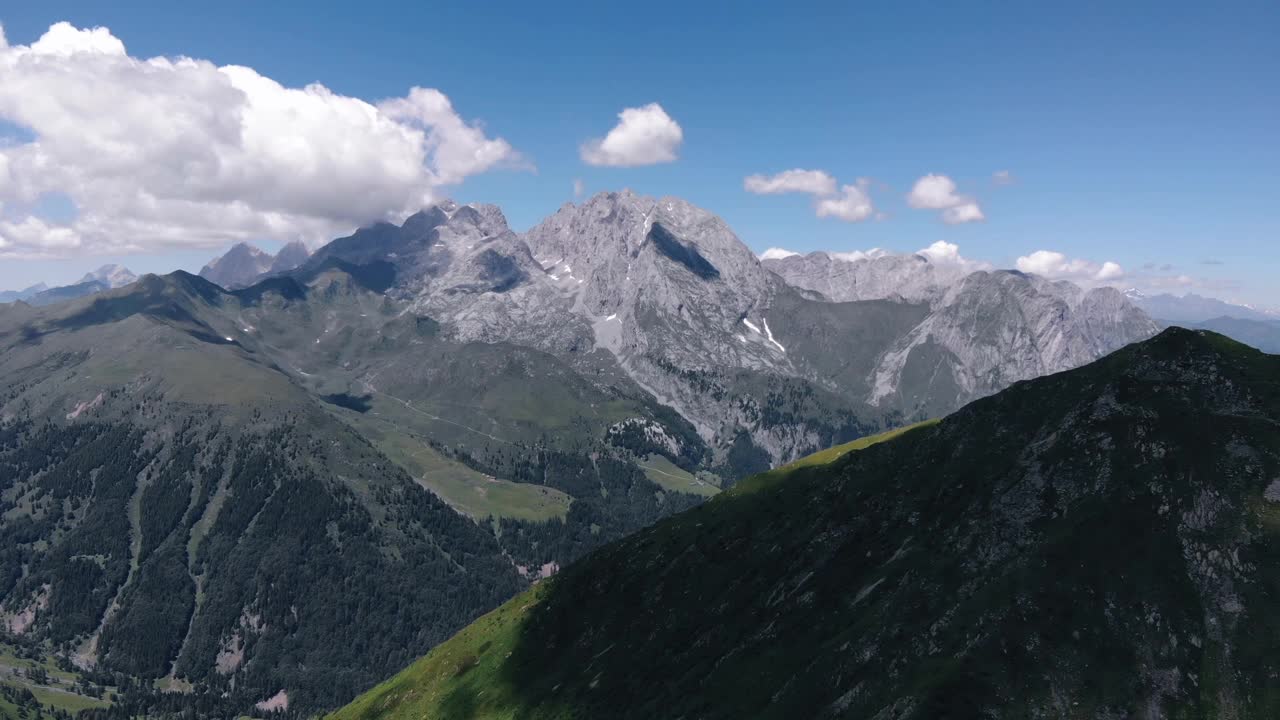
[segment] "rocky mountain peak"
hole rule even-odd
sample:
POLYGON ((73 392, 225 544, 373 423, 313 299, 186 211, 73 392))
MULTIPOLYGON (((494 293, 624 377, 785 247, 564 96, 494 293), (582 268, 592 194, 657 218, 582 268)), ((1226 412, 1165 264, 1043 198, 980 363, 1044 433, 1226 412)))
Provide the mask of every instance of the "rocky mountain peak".
POLYGON ((456 206, 450 200, 424 209, 407 218, 400 227, 404 233, 416 237, 424 237, 437 227, 447 222, 456 206))
POLYGON ((300 241, 294 241, 285 245, 275 256, 268 271, 273 274, 288 272, 302 265, 309 257, 311 253, 306 244, 300 241))
POLYGON ((100 282, 111 288, 116 288, 133 283, 137 280, 137 276, 127 268, 118 264, 107 264, 92 272, 88 273, 81 279, 80 283, 100 282))
MULTIPOLYGON (((732 376, 789 377, 877 413, 897 411, 908 417, 933 416, 1021 380, 1082 364, 1158 330, 1154 324, 1113 289, 1090 291, 1013 271, 971 271, 973 265, 915 254, 867 253, 852 255, 814 253, 759 260, 720 217, 677 197, 653 198, 626 191, 599 193, 578 204, 569 203, 523 234, 512 233, 501 211, 492 205, 440 203, 410 217, 401 227, 385 223, 364 228, 319 250, 306 267, 317 267, 331 257, 357 265, 381 261, 395 267, 391 296, 408 301, 409 311, 438 321, 446 335, 457 341, 504 342, 536 348, 575 362, 603 349, 630 379, 690 420, 707 441, 753 420, 764 406, 728 392, 724 384, 732 376)), ((753 437, 777 461, 821 440, 792 428, 757 428, 753 437)))
POLYGON ((213 260, 201 269, 200 276, 225 288, 233 288, 248 285, 270 269, 274 259, 272 255, 246 242, 241 242, 234 245, 223 255, 213 260))
POLYGON ((792 286, 817 293, 828 300, 836 302, 896 298, 909 302, 937 302, 969 269, 958 263, 936 262, 919 253, 903 254, 874 251, 847 255, 816 251, 804 255, 774 256, 761 260, 764 267, 777 274, 792 286))

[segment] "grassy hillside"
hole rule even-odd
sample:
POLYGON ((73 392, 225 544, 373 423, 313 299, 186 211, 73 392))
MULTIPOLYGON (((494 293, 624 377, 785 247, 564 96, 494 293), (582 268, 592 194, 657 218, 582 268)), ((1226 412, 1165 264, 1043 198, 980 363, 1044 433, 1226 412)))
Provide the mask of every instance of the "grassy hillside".
MULTIPOLYGON (((552 593, 555 579, 540 583, 484 616, 389 681, 366 693, 348 707, 330 717, 334 720, 450 718, 521 718, 528 709, 522 698, 519 685, 509 681, 507 660, 515 653, 525 632, 527 620, 552 593)), ((710 505, 718 507, 736 507, 735 497, 763 491, 783 482, 797 470, 825 465, 847 454, 900 436, 913 428, 902 428, 825 450, 746 481, 711 501, 710 505)), ((576 717, 569 704, 549 714, 546 706, 538 711, 549 717, 576 717)), ((661 528, 679 524, 680 518, 662 523, 661 528)))
POLYGON ((86 709, 108 707, 116 692, 116 688, 95 685, 80 673, 65 670, 45 656, 26 648, 0 643, 0 720, 14 720, 37 717, 37 713, 50 715, 58 711, 73 713, 86 709))
POLYGON ((1273 610, 1280 598, 1280 361, 1213 334, 1174 329, 1084 368, 1016 385, 942 420, 823 464, 821 458, 760 479, 594 553, 481 620, 333 717, 340 718, 903 718, 1077 717, 1268 718, 1280 716, 1280 623, 1273 610))

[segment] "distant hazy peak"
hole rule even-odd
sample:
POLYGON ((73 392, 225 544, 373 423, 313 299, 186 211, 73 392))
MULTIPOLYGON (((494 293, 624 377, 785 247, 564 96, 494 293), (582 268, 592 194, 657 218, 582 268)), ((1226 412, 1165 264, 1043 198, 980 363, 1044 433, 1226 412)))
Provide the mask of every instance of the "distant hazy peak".
POLYGON ((127 268, 117 264, 107 264, 92 272, 86 274, 79 282, 81 284, 95 281, 105 283, 111 288, 118 288, 136 281, 138 277, 127 268))
POLYGON ((1278 316, 1248 306, 1190 293, 1181 296, 1165 293, 1153 295, 1146 295, 1135 289, 1124 292, 1127 297, 1153 317, 1170 323, 1197 323, 1223 317, 1252 320, 1274 320, 1278 316))
POLYGON ((259 276, 271 269, 274 259, 272 255, 246 242, 241 242, 234 245, 223 255, 212 260, 200 270, 199 276, 226 288, 232 288, 250 284, 259 276))
POLYGON ((276 273, 287 272, 300 266, 310 257, 311 251, 302 241, 294 241, 283 246, 272 261, 269 272, 276 273))

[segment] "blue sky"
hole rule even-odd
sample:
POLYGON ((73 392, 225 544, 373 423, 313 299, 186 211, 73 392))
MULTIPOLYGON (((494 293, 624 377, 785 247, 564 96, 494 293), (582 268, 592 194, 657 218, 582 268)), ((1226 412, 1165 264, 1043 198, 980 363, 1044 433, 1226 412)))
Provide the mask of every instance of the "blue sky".
MULTIPOLYGON (((9 45, 31 44, 58 20, 83 28, 106 26, 134 58, 181 55, 248 67, 290 88, 318 81, 336 93, 373 101, 404 96, 413 85, 441 90, 462 118, 510 144, 535 170, 494 168, 439 191, 458 200, 499 203, 516 229, 526 228, 574 197, 575 178, 590 192, 627 187, 646 194, 680 196, 722 215, 750 247, 848 251, 878 247, 911 252, 940 240, 957 244, 964 255, 1008 268, 1033 251, 1048 250, 1094 264, 1117 262, 1132 281, 1280 307, 1280 218, 1280 5, 1273 3, 786 3, 337 3, 299 8, 227 1, 191 11, 161 4, 45 3, 0 9, 9 45), (621 110, 656 102, 679 124, 683 135, 675 162, 636 167, 589 167, 579 155, 582 142, 607 134, 621 110), (812 197, 801 194, 759 195, 744 191, 743 177, 794 168, 823 170, 845 185, 864 177, 877 214, 859 223, 815 216, 812 197), (905 200, 915 181, 928 173, 945 174, 982 209, 985 221, 948 226, 935 211, 913 209, 905 200), (1010 172, 1012 183, 994 182, 996 171, 1010 172)), ((0 259, 0 289, 35 281, 65 282, 110 259, 140 270, 197 269, 216 249, 180 245, 126 255, 77 253, 58 260, 0 259)), ((75 212, 53 192, 22 209, 62 222, 75 212)), ((9 143, 24 142, 23 130, 8 126, 9 143)))

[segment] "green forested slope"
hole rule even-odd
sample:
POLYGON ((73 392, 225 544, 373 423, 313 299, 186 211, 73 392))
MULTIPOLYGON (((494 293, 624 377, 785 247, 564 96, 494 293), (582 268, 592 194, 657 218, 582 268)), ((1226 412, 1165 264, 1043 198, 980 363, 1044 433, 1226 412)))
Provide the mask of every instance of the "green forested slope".
POLYGON ((490 531, 448 508, 282 373, 219 329, 221 291, 195 277, 146 278, 133 287, 78 304, 0 319, 0 614, 14 642, 94 668, 96 679, 134 688, 129 698, 143 702, 154 679, 192 692, 169 700, 168 705, 200 704, 212 713, 241 711, 284 690, 294 710, 332 708, 524 587, 524 583, 490 531))
POLYGON ((0 633, 29 652, 83 665, 97 683, 122 687, 114 713, 196 709, 203 716, 245 711, 272 697, 300 714, 339 706, 528 585, 530 578, 699 501, 699 496, 655 483, 641 464, 660 461, 681 472, 706 466, 706 447, 687 422, 633 386, 587 376, 545 353, 502 345, 451 342, 432 319, 410 315, 387 294, 388 268, 329 263, 295 278, 281 277, 233 293, 180 271, 71 303, 42 308, 8 305, 0 315, 0 633), (637 422, 652 432, 609 435, 622 419, 637 422))
POLYGON ((1271 718, 1280 714, 1280 621, 1274 611, 1280 595, 1280 361, 1213 334, 1174 329, 1081 369, 1015 385, 944 420, 824 464, 795 468, 784 480, 743 487, 598 551, 490 614, 336 715, 340 718, 789 718, 806 717, 889 718, 1068 717, 1271 718))

